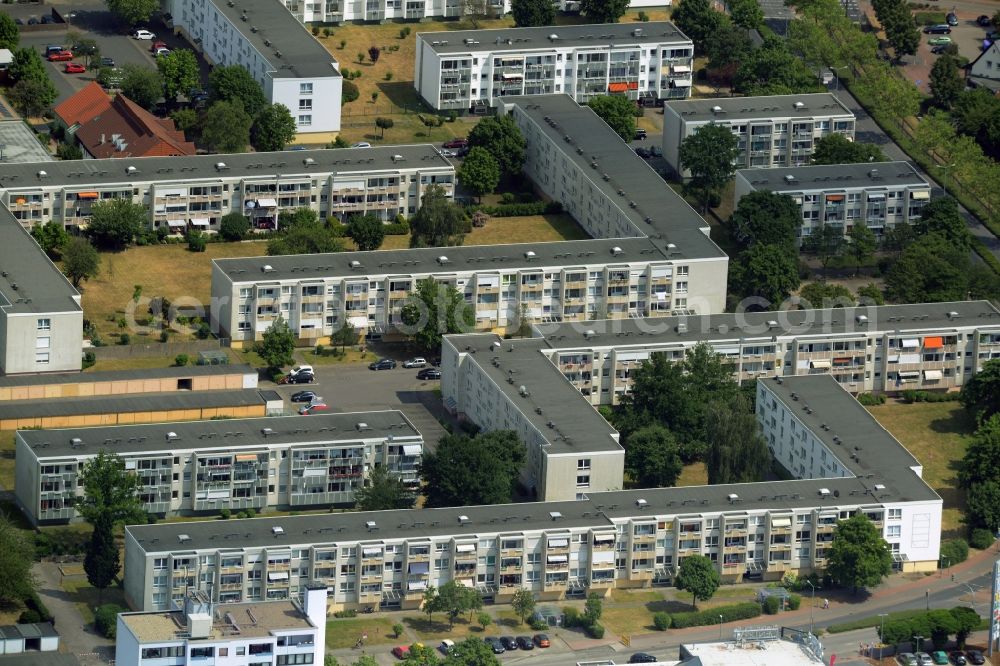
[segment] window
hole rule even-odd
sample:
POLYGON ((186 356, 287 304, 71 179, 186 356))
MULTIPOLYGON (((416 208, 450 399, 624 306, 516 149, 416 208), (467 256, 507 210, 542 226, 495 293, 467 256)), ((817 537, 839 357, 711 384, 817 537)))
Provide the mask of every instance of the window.
POLYGON ((298 126, 307 126, 311 125, 312 118, 311 114, 307 115, 298 115, 298 126))
POLYGON ((576 479, 576 487, 589 487, 590 481, 590 477, 589 473, 584 475, 578 475, 576 479))
POLYGON ((49 364, 49 352, 36 352, 35 360, 37 364, 49 364))
POLYGON ((40 337, 36 338, 36 349, 48 349, 50 346, 50 336, 40 337))
POLYGON ((901 508, 889 508, 888 511, 888 520, 900 520, 902 516, 901 517, 901 512, 902 512, 901 508))
POLYGON ((214 654, 214 647, 197 647, 191 648, 190 655, 190 659, 202 659, 213 658, 214 654))
POLYGON ((306 110, 311 112, 312 108, 312 99, 299 99, 299 110, 302 111, 306 110))
POLYGON ((886 538, 899 538, 901 535, 901 525, 889 525, 886 529, 886 538))
POLYGON ((300 83, 300 95, 311 95, 313 92, 313 83, 300 83))
POLYGON ((229 651, 228 647, 220 647, 218 652, 218 656, 221 657, 228 657, 229 655, 229 651))
POLYGON ((51 328, 51 320, 48 318, 38 318, 37 321, 37 330, 42 331, 49 331, 51 328))
POLYGON ((278 655, 277 660, 277 665, 282 666, 308 664, 312 664, 314 656, 312 652, 295 654, 278 655))
POLYGON ((591 459, 578 459, 577 468, 580 471, 591 470, 591 459))

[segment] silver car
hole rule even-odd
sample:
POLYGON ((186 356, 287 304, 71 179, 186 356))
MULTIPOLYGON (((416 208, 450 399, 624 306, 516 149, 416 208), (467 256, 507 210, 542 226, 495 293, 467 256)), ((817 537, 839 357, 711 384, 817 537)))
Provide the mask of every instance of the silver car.
POLYGON ((912 653, 901 653, 896 656, 896 661, 903 666, 919 666, 916 656, 912 653))
POLYGON ((919 652, 915 655, 919 666, 934 666, 934 662, 929 654, 925 652, 919 652))

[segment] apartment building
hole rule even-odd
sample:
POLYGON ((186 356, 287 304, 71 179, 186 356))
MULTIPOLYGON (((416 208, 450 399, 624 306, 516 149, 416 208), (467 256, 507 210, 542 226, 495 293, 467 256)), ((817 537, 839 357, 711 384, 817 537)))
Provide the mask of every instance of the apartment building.
POLYGON ((82 365, 83 317, 80 295, 8 210, 0 205, 0 262, 2 266, 0 273, 0 373, 5 375, 31 373, 79 371, 82 365))
POLYGON ((162 612, 119 613, 117 620, 115 663, 124 666, 135 666, 152 661, 168 666, 189 666, 195 664, 225 664, 233 666, 256 666, 262 664, 281 666, 320 664, 324 662, 327 592, 324 585, 310 585, 304 592, 302 600, 278 600, 259 603, 216 603, 205 594, 195 591, 187 595, 179 609, 162 612))
MULTIPOLYGON (((715 563, 725 581, 777 580, 787 573, 806 574, 823 568, 837 521, 862 512, 874 522, 892 546, 896 567, 903 571, 930 571, 937 568, 942 500, 921 479, 917 462, 828 376, 759 381, 761 416, 771 430, 789 425, 792 411, 811 448, 794 454, 795 460, 822 459, 821 442, 830 463, 814 469, 828 476, 774 482, 585 493, 579 500, 500 505, 261 518, 226 522, 227 533, 208 522, 130 526, 125 531, 125 594, 132 607, 145 610, 177 608, 192 588, 214 599, 248 602, 266 598, 298 597, 309 583, 329 585, 333 609, 367 606, 418 608, 426 588, 454 580, 479 590, 486 598, 507 603, 518 589, 528 589, 544 601, 619 588, 670 585, 683 558, 700 553, 715 563), (831 431, 823 430, 822 423, 837 423, 831 431), (812 413, 802 412, 803 404, 814 405, 812 413)), ((581 413, 594 411, 580 400, 581 413)))
POLYGON ((597 24, 417 33, 414 86, 422 99, 435 109, 484 113, 507 96, 566 94, 582 104, 597 95, 617 94, 653 105, 662 99, 689 98, 692 80, 693 42, 671 23, 666 21, 635 24, 597 24))
POLYGON ((809 164, 816 140, 834 133, 842 134, 853 140, 855 129, 854 114, 831 93, 814 93, 789 95, 665 101, 664 109, 663 155, 671 168, 685 177, 689 175, 680 164, 679 148, 682 141, 701 127, 710 124, 726 125, 738 137, 740 153, 736 164, 737 168, 796 167, 809 164))
POLYGON ((899 225, 912 224, 920 217, 922 207, 930 200, 932 187, 908 161, 834 165, 822 165, 764 169, 744 169, 737 171, 735 178, 735 205, 745 195, 755 191, 769 191, 790 196, 800 208, 802 217, 801 238, 807 237, 825 226, 836 227, 847 238, 854 224, 861 220, 878 236, 899 225))
POLYGON ((167 0, 165 7, 171 17, 171 27, 203 55, 210 65, 244 67, 261 86, 269 103, 286 105, 295 120, 297 133, 305 135, 340 131, 342 80, 337 61, 310 32, 275 0, 167 0))
POLYGON ((617 136, 600 118, 565 95, 520 98, 505 104, 527 139, 525 172, 545 195, 560 202, 594 239, 556 242, 217 260, 213 262, 212 295, 212 327, 238 347, 259 339, 277 317, 282 316, 305 344, 325 343, 333 331, 348 323, 365 335, 398 335, 398 312, 421 279, 433 279, 458 290, 475 313, 476 330, 501 331, 519 321, 522 305, 530 319, 544 321, 579 321, 601 317, 622 318, 693 312, 717 312, 724 309, 728 258, 710 239, 705 221, 617 136))
POLYGON ((422 436, 399 410, 312 415, 307 419, 276 417, 18 431, 16 441, 17 501, 32 524, 68 522, 78 517, 74 504, 84 493, 78 477, 84 465, 101 451, 115 452, 142 479, 140 494, 145 511, 161 516, 271 508, 298 509, 350 504, 372 468, 383 467, 412 486, 418 483, 417 469, 422 455, 422 436))
POLYGON ((256 229, 275 229, 280 212, 309 208, 323 218, 332 217, 342 219, 354 214, 372 214, 387 222, 414 213, 426 188, 435 183, 453 195, 455 168, 429 144, 349 150, 313 150, 258 153, 51 162, 43 164, 0 164, 0 200, 27 229, 54 220, 69 229, 86 227, 96 202, 122 197, 147 206, 150 229, 165 229, 172 234, 184 234, 189 228, 216 233, 222 217, 231 212, 242 212, 256 229))

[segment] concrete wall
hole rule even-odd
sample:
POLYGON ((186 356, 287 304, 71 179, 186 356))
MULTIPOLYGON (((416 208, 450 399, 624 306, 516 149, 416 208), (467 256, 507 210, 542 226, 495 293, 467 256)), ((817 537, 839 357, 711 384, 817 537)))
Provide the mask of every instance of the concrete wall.
POLYGON ((34 428, 58 428, 148 423, 174 421, 210 419, 216 417, 248 418, 265 416, 265 404, 247 405, 225 407, 207 407, 158 411, 154 410, 137 412, 51 416, 20 417, 0 419, 0 430, 12 430, 34 428))
POLYGON ((4 313, 0 318, 0 328, 2 332, 3 366, 0 370, 5 374, 78 371, 82 365, 83 314, 82 310, 73 312, 53 313, 4 313), (49 330, 40 330, 38 322, 43 319, 50 320, 49 330), (48 354, 48 362, 42 362, 38 360, 38 353, 48 354))

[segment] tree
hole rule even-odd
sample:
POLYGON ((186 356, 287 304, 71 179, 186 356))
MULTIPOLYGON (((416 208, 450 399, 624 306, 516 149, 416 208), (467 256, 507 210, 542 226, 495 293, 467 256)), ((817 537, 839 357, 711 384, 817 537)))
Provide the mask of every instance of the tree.
POLYGON ((480 434, 473 438, 463 435, 447 435, 441 439, 436 450, 429 454, 425 452, 420 467, 420 475, 425 484, 423 490, 427 506, 434 507, 495 504, 510 502, 526 454, 524 445, 513 431, 500 430, 480 434))
POLYGON ((209 90, 212 101, 239 102, 246 113, 253 119, 267 105, 268 101, 260 85, 244 67, 237 65, 214 67, 209 74, 209 90))
POLYGON ((164 98, 170 103, 175 102, 178 94, 187 94, 193 89, 198 87, 200 83, 200 74, 198 62, 193 51, 186 49, 176 49, 156 59, 157 68, 162 80, 164 98))
POLYGON ((951 55, 943 54, 935 62, 930 72, 929 85, 934 104, 944 109, 950 110, 965 88, 965 84, 960 74, 957 60, 951 55))
MULTIPOLYGON (((1000 483, 995 474, 996 456, 1000 454, 1000 414, 994 413, 982 422, 970 441, 959 472, 959 486, 967 490, 967 506, 968 520, 973 527, 984 527, 994 530, 1000 523, 1000 502, 995 501, 1000 497, 1000 483)), ((984 364, 983 372, 990 373, 986 380, 974 385, 974 392, 977 393, 995 382, 1000 361, 992 360, 984 364)), ((963 388, 963 404, 969 398, 963 388)), ((995 395, 990 397, 994 407, 997 400, 995 395)), ((976 415, 982 415, 987 410, 979 410, 976 415)))
POLYGON ((348 220, 348 231, 358 250, 365 251, 377 250, 383 243, 385 235, 385 228, 383 223, 373 214, 351 216, 348 220))
POLYGON ((778 307, 800 284, 797 255, 793 250, 783 246, 756 244, 740 254, 737 261, 730 263, 731 284, 736 285, 736 292, 746 297, 756 297, 764 300, 771 309, 778 307))
POLYGON ((964 407, 976 419, 977 423, 984 423, 994 415, 1000 412, 1000 359, 992 359, 984 362, 981 369, 974 375, 966 381, 961 390, 961 401, 964 407))
POLYGON ((121 67, 122 72, 120 87, 122 94, 140 106, 148 110, 154 107, 163 94, 164 84, 158 71, 131 63, 127 63, 121 67))
POLYGON ((220 236, 225 240, 230 241, 241 241, 249 235, 251 230, 249 221, 240 211, 232 211, 221 218, 220 222, 219 231, 220 236))
POLYGON ((591 592, 587 597, 585 604, 584 615, 587 624, 591 626, 601 618, 603 609, 602 599, 600 595, 595 592, 591 592))
POLYGON ((942 609, 935 609, 930 611, 926 614, 926 618, 930 631, 930 637, 933 645, 936 650, 940 650, 944 648, 948 641, 950 635, 957 632, 958 626, 958 622, 955 617, 950 611, 942 609))
POLYGON ((380 138, 384 138, 384 134, 386 129, 390 129, 394 126, 394 122, 391 118, 381 117, 377 117, 375 123, 376 127, 380 130, 380 138))
POLYGON ((916 25, 914 18, 908 6, 901 2, 894 2, 885 22, 880 18, 888 42, 893 49, 897 61, 905 55, 915 55, 920 42, 920 32, 916 25))
POLYGON ((882 249, 886 251, 895 253, 895 260, 899 258, 904 250, 916 239, 916 233, 914 228, 911 224, 901 223, 893 226, 885 230, 882 239, 882 249))
POLYGON ((492 618, 489 613, 485 612, 480 612, 477 616, 476 621, 483 631, 492 623, 492 618))
POLYGON ((704 52, 706 42, 723 24, 726 16, 714 10, 709 0, 681 0, 671 14, 671 20, 683 33, 693 40, 696 52, 700 54, 704 52))
POLYGON ((745 30, 750 30, 759 28, 763 25, 764 19, 763 12, 757 0, 730 0, 729 5, 730 15, 734 24, 745 30))
POLYGON ((11 63, 8 69, 9 79, 15 82, 25 80, 45 81, 49 79, 45 64, 37 51, 30 47, 21 47, 14 51, 11 63))
POLYGON ((428 623, 432 623, 433 613, 438 610, 437 597, 437 590, 435 586, 429 585, 424 592, 422 600, 422 609, 428 614, 428 623))
POLYGON ((120 557, 119 550, 114 540, 113 525, 108 517, 100 516, 94 524, 93 530, 87 546, 84 562, 84 569, 91 586, 97 589, 99 594, 98 601, 100 603, 103 591, 113 583, 120 569, 120 557))
POLYGON ((72 42, 72 50, 76 56, 84 56, 86 67, 93 68, 100 60, 101 53, 99 45, 96 39, 81 37, 83 36, 71 32, 67 34, 67 40, 72 42))
POLYGON ((788 248, 795 248, 801 224, 801 213, 798 204, 789 196, 763 190, 750 193, 741 198, 736 209, 728 220, 727 225, 732 236, 744 249, 756 244, 777 245, 788 248))
POLYGON ((966 249, 956 247, 947 239, 938 233, 930 233, 921 237, 910 245, 890 269, 886 276, 886 295, 892 302, 905 303, 940 302, 955 300, 964 300, 968 297, 969 277, 969 258, 966 249))
POLYGON ((49 94, 51 83, 30 79, 22 79, 13 85, 7 92, 7 97, 11 104, 18 113, 24 117, 39 117, 47 110, 55 96, 49 94))
POLYGON ((513 596, 511 602, 511 606, 520 619, 522 625, 525 619, 534 611, 535 605, 535 600, 531 591, 522 587, 516 591, 513 596))
POLYGON ((251 116, 246 113, 239 102, 217 101, 210 106, 205 113, 202 120, 202 140, 213 152, 228 153, 237 153, 246 152, 250 139, 251 116))
POLYGON ((881 162, 886 160, 885 156, 877 145, 852 141, 842 134, 838 133, 832 133, 816 140, 811 158, 813 164, 828 165, 873 162, 881 162))
POLYGON ((709 406, 706 422, 706 440, 707 446, 706 463, 710 485, 734 483, 750 483, 763 481, 770 468, 771 455, 760 431, 760 427, 747 398, 741 394, 736 394, 726 402, 717 401, 709 406))
POLYGON ((374 64, 378 62, 381 52, 379 47, 372 45, 368 50, 368 54, 370 62, 374 64))
POLYGON ((800 58, 790 52, 785 41, 775 36, 770 36, 765 39, 763 44, 750 52, 740 65, 734 77, 733 84, 736 91, 752 96, 767 95, 777 95, 824 91, 814 71, 805 65, 800 58))
POLYGON ((4 12, 0 17, 0 48, 4 48, 13 51, 17 48, 20 36, 19 32, 19 28, 13 18, 4 12))
POLYGON ((723 20, 718 28, 707 36, 701 51, 709 58, 709 69, 716 70, 734 63, 738 64, 748 57, 754 47, 747 30, 737 27, 727 20, 723 20))
POLYGON ((340 345, 342 350, 346 349, 346 346, 354 344, 358 341, 359 335, 357 331, 347 318, 344 322, 331 336, 331 345, 340 345))
POLYGON ((500 181, 500 167, 497 161, 485 148, 475 147, 470 150, 459 170, 457 176, 461 185, 472 192, 481 200, 482 195, 496 190, 500 181))
POLYGON ((411 247, 434 247, 460 245, 464 236, 465 222, 465 212, 450 199, 439 185, 431 185, 422 196, 421 205, 414 216, 410 217, 411 247))
POLYGON ((849 518, 839 522, 831 544, 827 551, 827 574, 839 585, 853 588, 855 592, 861 587, 871 587, 879 584, 883 578, 892 572, 892 558, 890 549, 881 532, 864 513, 859 512, 849 518))
POLYGON ((112 527, 122 523, 146 522, 146 516, 139 494, 141 481, 139 476, 126 470, 124 460, 117 454, 102 450, 96 456, 85 462, 79 475, 79 483, 83 486, 84 497, 76 502, 76 509, 84 519, 96 527, 104 521, 112 527))
POLYGON ((491 647, 477 637, 471 637, 455 644, 441 663, 441 666, 500 666, 500 661, 493 652, 491 647))
POLYGON ((62 249, 62 269, 64 273, 70 280, 74 288, 79 289, 80 283, 98 275, 100 264, 100 257, 93 245, 85 237, 73 236, 62 249))
POLYGON ((170 117, 173 121, 178 130, 182 131, 188 136, 192 136, 195 134, 187 134, 195 129, 199 122, 199 115, 193 108, 181 108, 175 110, 170 113, 170 117))
POLYGON ((956 624, 955 628, 956 640, 958 647, 964 648, 966 640, 970 634, 978 628, 982 620, 978 615, 974 609, 963 606, 957 606, 949 610, 955 620, 956 624))
POLYGON ((591 110, 604 120, 624 141, 629 142, 634 139, 636 127, 635 102, 623 95, 596 95, 587 103, 591 110))
POLYGON ((580 0, 580 13, 587 17, 589 23, 616 23, 625 13, 629 5, 629 0, 580 0))
POLYGON ((810 283, 802 287, 799 291, 800 304, 803 309, 842 307, 849 307, 855 305, 855 301, 849 289, 841 285, 820 281, 810 283))
POLYGON ((259 152, 281 151, 294 140, 296 133, 296 123, 288 108, 282 104, 272 104, 265 107, 257 116, 253 122, 251 137, 253 148, 259 152))
POLYGON ((829 261, 843 253, 845 245, 842 229, 831 225, 823 225, 808 236, 804 236, 802 242, 802 250, 805 254, 818 257, 824 269, 828 268, 829 261))
POLYGON ((31 234, 44 252, 52 259, 58 259, 64 246, 69 242, 70 236, 63 225, 59 222, 55 220, 51 220, 42 225, 36 225, 31 230, 31 234))
POLYGON ((290 222, 296 218, 283 214, 279 215, 278 224, 282 234, 270 240, 267 247, 267 254, 273 256, 299 254, 314 254, 339 252, 344 249, 342 241, 336 236, 331 228, 318 221, 314 212, 308 209, 300 209, 296 214, 306 213, 307 220, 299 222, 290 222))
POLYGON ((857 289, 857 298, 861 305, 871 304, 878 305, 885 305, 884 295, 880 287, 875 283, 869 283, 857 289))
POLYGON ((355 501, 358 509, 364 511, 370 511, 414 508, 416 494, 406 486, 400 478, 390 475, 385 466, 378 466, 372 470, 365 486, 355 490, 355 501))
MULTIPOLYGON (((738 139, 727 126, 711 124, 700 127, 692 134, 684 138, 680 146, 679 155, 682 171, 690 172, 690 179, 684 186, 686 192, 694 196, 704 212, 716 201, 723 187, 733 178, 735 171, 734 163, 739 153, 738 139)), ((682 4, 688 0, 682 0, 682 4)))
POLYGON ((861 267, 864 262, 873 256, 877 245, 876 235, 868 227, 864 220, 856 220, 848 235, 850 242, 847 249, 851 256, 854 258, 857 271, 855 272, 860 272, 861 267))
POLYGON ((721 581, 721 577, 714 564, 706 557, 702 555, 685 556, 681 561, 675 581, 676 589, 689 591, 692 595, 692 606, 697 609, 697 601, 708 601, 713 596, 721 581))
POLYGON ((35 581, 31 571, 32 563, 36 558, 34 542, 29 531, 20 529, 4 514, 0 512, 0 601, 7 603, 19 603, 34 592, 35 581))
POLYGON ((443 335, 467 332, 471 330, 475 323, 473 310, 465 301, 461 293, 449 286, 440 284, 431 278, 418 281, 416 290, 410 294, 400 311, 398 328, 408 334, 424 350, 430 351, 439 350, 443 335))
POLYGON ((525 159, 526 142, 512 116, 506 115, 499 117, 488 117, 480 120, 468 135, 468 145, 470 150, 476 147, 484 148, 496 159, 500 167, 503 179, 516 176, 521 172, 525 159))
POLYGON ((266 363, 269 370, 276 371, 286 365, 291 365, 294 361, 293 354, 295 347, 295 335, 284 318, 279 315, 263 334, 261 342, 257 344, 257 353, 266 363))
POLYGON ((555 19, 555 9, 551 0, 512 0, 511 7, 511 13, 514 19, 516 27, 530 27, 545 26, 553 24, 555 19))
POLYGON ((435 601, 436 609, 444 612, 448 617, 452 627, 456 618, 465 613, 482 607, 482 598, 479 592, 474 589, 466 587, 455 580, 450 580, 439 587, 435 601))
POLYGON ((148 217, 147 209, 143 204, 122 198, 115 198, 100 201, 92 206, 90 220, 85 231, 96 245, 115 250, 121 250, 130 244, 146 225, 148 217))
POLYGON ((683 468, 683 464, 680 457, 680 448, 676 437, 668 430, 661 425, 653 424, 644 427, 630 434, 625 440, 625 469, 634 484, 640 487, 669 487, 674 486, 683 468))
POLYGON ((913 230, 917 235, 938 234, 943 237, 954 246, 962 248, 972 248, 972 239, 965 220, 959 210, 956 200, 951 197, 945 196, 932 199, 920 210, 920 217, 913 226, 913 230))
POLYGON ((110 11, 115 15, 117 19, 127 26, 131 27, 141 23, 148 22, 154 12, 159 9, 159 3, 155 0, 105 0, 105 3, 110 11))
POLYGON ((480 20, 486 17, 488 13, 488 8, 486 0, 461 0, 463 13, 468 19, 473 29, 479 29, 480 25, 480 20))

